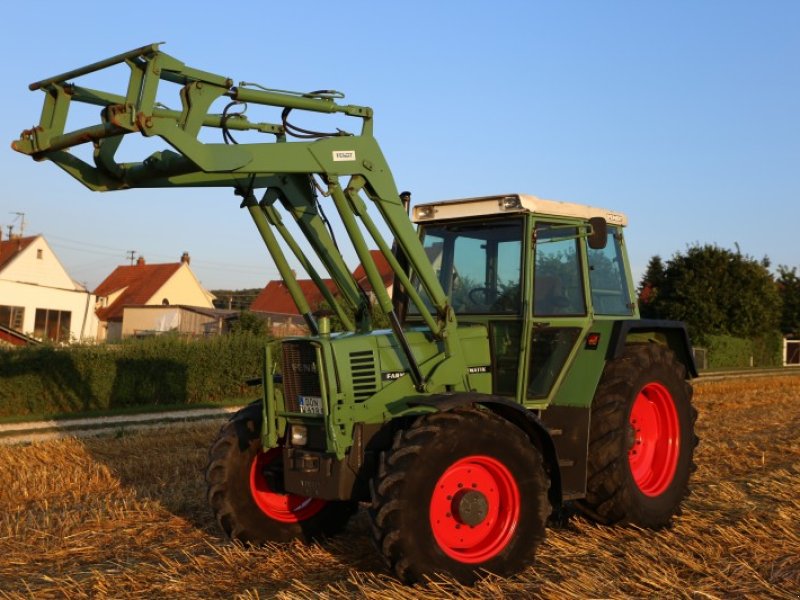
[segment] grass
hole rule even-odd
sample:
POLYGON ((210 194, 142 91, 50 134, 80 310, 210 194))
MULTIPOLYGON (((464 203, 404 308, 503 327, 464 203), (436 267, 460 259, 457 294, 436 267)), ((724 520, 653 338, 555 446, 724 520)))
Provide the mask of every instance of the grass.
POLYGON ((369 525, 362 510, 343 535, 321 545, 277 545, 248 550, 223 540, 206 507, 202 469, 218 423, 148 431, 111 439, 64 440, 17 447, 0 447, 0 598, 280 598, 380 599, 557 598, 797 598, 800 591, 800 380, 796 376, 705 382, 696 387, 701 443, 697 450, 693 492, 671 529, 650 531, 629 527, 601 527, 576 516, 564 529, 550 529, 534 565, 512 579, 488 578, 471 589, 441 578, 426 586, 404 587, 388 575, 368 540, 369 525))

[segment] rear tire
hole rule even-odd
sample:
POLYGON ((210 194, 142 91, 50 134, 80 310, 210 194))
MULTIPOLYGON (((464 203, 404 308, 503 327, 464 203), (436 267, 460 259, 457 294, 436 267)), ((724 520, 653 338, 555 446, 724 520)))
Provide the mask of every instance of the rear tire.
POLYGON ((262 418, 259 405, 251 405, 238 412, 221 430, 210 450, 206 476, 209 503, 219 525, 230 538, 249 545, 259 545, 269 541, 285 542, 297 539, 307 542, 332 535, 341 531, 357 508, 357 502, 331 501, 278 492, 274 490, 282 480, 281 448, 275 448, 262 453, 260 437, 262 418), (265 475, 265 470, 273 472, 268 479, 265 475))
POLYGON ((697 413, 691 402, 692 388, 686 380, 685 368, 670 349, 657 343, 629 344, 623 355, 607 364, 592 404, 586 498, 577 504, 586 515, 602 523, 632 523, 643 527, 658 528, 665 526, 680 509, 680 504, 689 492, 688 483, 690 475, 695 469, 693 453, 698 441, 694 429, 697 413))
POLYGON ((384 454, 378 475, 372 483, 373 502, 370 512, 373 525, 373 540, 400 580, 411 583, 439 573, 448 574, 462 583, 471 584, 485 571, 501 575, 511 575, 532 564, 535 551, 545 534, 545 524, 551 510, 547 494, 549 483, 539 451, 519 428, 486 410, 458 409, 419 417, 411 427, 398 433, 391 449, 384 454))

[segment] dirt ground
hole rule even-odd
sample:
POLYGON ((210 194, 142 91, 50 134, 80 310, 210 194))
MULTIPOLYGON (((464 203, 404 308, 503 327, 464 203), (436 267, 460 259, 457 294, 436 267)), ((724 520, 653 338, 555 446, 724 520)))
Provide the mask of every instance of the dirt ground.
POLYGON ((208 447, 220 423, 146 431, 113 438, 56 441, 0 448, 0 598, 329 598, 333 599, 490 598, 800 598, 800 377, 780 376, 707 382, 696 385, 695 403, 700 413, 697 427, 700 438, 691 495, 671 528, 655 532, 628 527, 601 527, 576 516, 563 528, 550 530, 533 566, 512 579, 488 578, 470 589, 443 578, 415 588, 402 586, 388 574, 369 541, 367 516, 361 511, 342 536, 321 545, 277 545, 254 550, 232 544, 221 536, 206 505, 203 472, 208 447))

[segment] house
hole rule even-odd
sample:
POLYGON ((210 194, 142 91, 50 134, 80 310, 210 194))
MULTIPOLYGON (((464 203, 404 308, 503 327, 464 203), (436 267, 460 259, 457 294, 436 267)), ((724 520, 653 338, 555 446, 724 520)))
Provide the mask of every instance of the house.
MULTIPOLYGON (((150 312, 151 321, 143 320, 140 312, 127 318, 128 311, 134 307, 153 306, 175 306, 213 309, 213 295, 203 288, 190 268, 190 256, 185 252, 178 263, 147 264, 144 257, 139 257, 134 265, 117 267, 93 292, 97 298, 96 311, 99 322, 98 339, 117 341, 132 334, 136 329, 156 331, 164 324, 163 315, 156 312, 150 312), (126 325, 126 318, 136 321, 126 325)), ((193 333, 203 334, 201 328, 193 333)))
POLYGON ((229 331, 232 319, 239 315, 239 311, 180 305, 145 305, 143 306, 126 306, 123 311, 122 328, 121 334, 122 338, 131 337, 144 337, 172 332, 182 335, 199 336, 220 335, 229 331))
MULTIPOLYGON (((59 343, 96 339, 98 322, 94 312, 95 298, 86 288, 71 278, 43 236, 36 235, 25 237, 12 237, 6 240, 0 240, 0 326, 40 340, 49 340, 59 343)), ((19 342, 21 337, 8 334, 19 342)))
MULTIPOLYGON (((267 318, 272 334, 278 337, 293 335, 302 335, 307 333, 305 321, 299 313, 285 284, 280 280, 274 280, 269 282, 252 303, 249 310, 262 314, 267 318)), ((299 279, 298 283, 312 311, 325 306, 325 299, 312 279, 299 279)), ((372 250, 371 254, 390 297, 392 293, 394 273, 380 250, 372 250)), ((354 279, 374 303, 375 296, 367 278, 365 269, 360 264, 353 273, 354 279)), ((322 281, 334 296, 339 296, 339 291, 334 281, 329 278, 322 281)))

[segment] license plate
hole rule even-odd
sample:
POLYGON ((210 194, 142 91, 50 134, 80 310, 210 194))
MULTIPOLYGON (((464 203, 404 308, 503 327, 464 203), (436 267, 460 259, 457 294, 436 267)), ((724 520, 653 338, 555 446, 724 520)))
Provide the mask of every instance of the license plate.
POLYGON ((307 414, 323 414, 322 402, 322 398, 314 396, 298 396, 300 413, 307 414))

